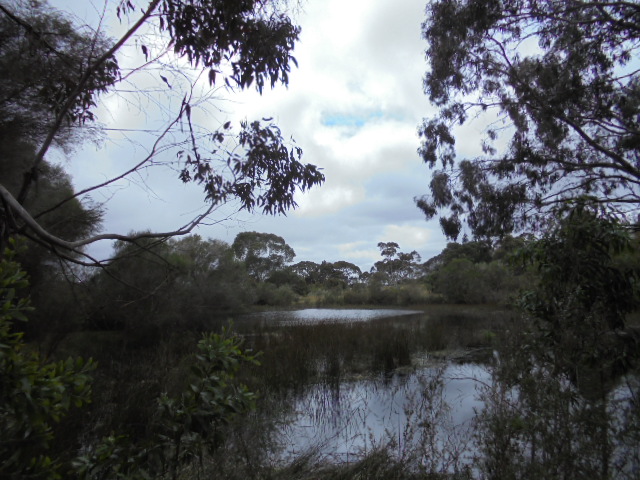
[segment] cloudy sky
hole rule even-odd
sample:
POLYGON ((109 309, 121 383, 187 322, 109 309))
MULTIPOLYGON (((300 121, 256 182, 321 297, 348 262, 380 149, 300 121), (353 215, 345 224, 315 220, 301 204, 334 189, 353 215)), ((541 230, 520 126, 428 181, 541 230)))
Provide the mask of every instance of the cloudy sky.
MULTIPOLYGON (((417 155, 418 142, 417 127, 423 117, 433 111, 422 91, 422 79, 426 66, 420 30, 424 15, 425 0, 307 0, 294 17, 303 29, 294 53, 300 67, 291 73, 289 87, 267 91, 261 96, 254 92, 244 92, 214 106, 211 120, 273 117, 287 139, 292 136, 304 152, 303 162, 319 165, 326 176, 325 185, 297 198, 300 208, 284 217, 241 214, 218 224, 199 227, 196 233, 231 243, 239 231, 245 230, 274 233, 283 237, 296 250, 296 261, 350 261, 367 270, 380 258, 377 242, 398 242, 402 251, 417 250, 425 260, 439 253, 446 243, 436 220, 427 223, 412 199, 426 192, 430 174, 417 155)), ((151 170, 101 194, 94 194, 94 201, 107 201, 104 231, 120 233, 144 229, 159 230, 172 229, 186 222, 201 205, 200 190, 182 186, 175 173, 151 170)), ((88 144, 67 161, 77 189, 106 179, 146 153, 152 139, 134 131, 152 116, 153 108, 131 109, 121 98, 108 97, 98 112, 100 120, 107 126, 130 128, 131 132, 114 132, 98 144, 88 144)), ((71 7, 76 15, 90 23, 104 6, 103 0, 52 0, 52 5, 65 10, 71 7)), ((91 252, 104 257, 109 252, 108 244, 92 247, 91 252)), ((213 216, 214 220, 226 218, 232 210, 222 209, 213 216)), ((115 36, 118 32, 118 25, 107 31, 115 36)), ((119 64, 126 66, 126 57, 119 64)))

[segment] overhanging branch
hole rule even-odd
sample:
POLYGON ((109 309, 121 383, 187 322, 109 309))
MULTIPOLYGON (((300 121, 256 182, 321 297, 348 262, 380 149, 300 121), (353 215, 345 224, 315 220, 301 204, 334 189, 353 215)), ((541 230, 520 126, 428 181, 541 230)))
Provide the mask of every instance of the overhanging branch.
POLYGON ((56 236, 50 233, 41 226, 3 185, 0 185, 0 196, 15 217, 23 222, 25 226, 31 230, 40 240, 45 242, 50 245, 72 251, 75 251, 87 245, 104 240, 117 240, 130 242, 146 238, 161 238, 186 235, 190 233, 196 227, 214 210, 216 206, 212 204, 207 208, 205 212, 199 215, 189 223, 179 229, 167 232, 157 232, 153 233, 149 232, 130 235, 115 234, 111 233, 97 235, 76 241, 67 241, 56 236))

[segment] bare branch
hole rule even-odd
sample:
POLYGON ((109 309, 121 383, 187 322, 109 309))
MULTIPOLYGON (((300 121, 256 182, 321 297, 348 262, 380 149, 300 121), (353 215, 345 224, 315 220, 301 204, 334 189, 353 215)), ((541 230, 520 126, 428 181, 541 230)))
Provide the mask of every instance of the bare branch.
POLYGON ((88 82, 98 69, 101 66, 119 50, 128 40, 148 19, 159 4, 161 0, 152 0, 148 8, 133 26, 109 49, 91 65, 87 68, 74 89, 70 94, 58 113, 48 134, 34 159, 29 173, 25 176, 22 187, 18 195, 17 199, 21 204, 24 203, 32 183, 37 174, 37 168, 43 160, 46 153, 51 145, 61 126, 64 119, 79 95, 85 90, 88 82))
POLYGON ((179 229, 167 232, 147 233, 142 233, 130 235, 112 234, 102 234, 76 241, 66 241, 51 234, 44 229, 24 208, 11 194, 4 186, 0 185, 0 197, 17 217, 41 239, 53 246, 76 252, 81 247, 103 240, 119 240, 131 242, 145 238, 160 238, 185 235, 190 233, 196 227, 215 209, 215 205, 210 205, 205 212, 199 215, 189 223, 179 229))

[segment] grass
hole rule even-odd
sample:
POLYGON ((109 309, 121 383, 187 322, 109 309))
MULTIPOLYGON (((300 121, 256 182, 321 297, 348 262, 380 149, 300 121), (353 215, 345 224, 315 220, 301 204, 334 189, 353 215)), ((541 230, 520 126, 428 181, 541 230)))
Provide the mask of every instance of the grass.
MULTIPOLYGON (((476 306, 435 304, 418 307, 422 313, 355 323, 328 322, 309 325, 274 325, 237 321, 233 327, 245 340, 243 348, 261 352, 261 366, 249 366, 241 372, 241 379, 260 395, 256 411, 237 419, 226 432, 226 443, 209 457, 187 469, 182 478, 261 479, 285 480, 395 479, 399 480, 472 478, 468 471, 440 467, 449 461, 455 463, 464 444, 457 437, 444 444, 437 444, 433 430, 446 406, 440 405, 437 384, 419 395, 411 418, 404 427, 403 434, 419 436, 418 449, 406 448, 412 441, 379 442, 370 450, 339 464, 315 449, 285 460, 279 455, 278 436, 296 400, 309 391, 310 386, 319 386, 330 394, 352 379, 370 378, 391 379, 393 373, 419 367, 434 357, 453 358, 457 353, 473 351, 490 354, 495 348, 513 343, 516 350, 521 347, 519 315, 507 309, 483 305, 476 306)), ((79 332, 70 334, 57 345, 57 355, 62 358, 71 355, 93 356, 100 362, 94 385, 95 401, 82 415, 56 425, 60 440, 52 447, 64 452, 80 448, 78 442, 107 435, 114 431, 126 433, 130 438, 145 437, 145 430, 155 414, 154 399, 162 392, 175 393, 183 383, 199 333, 195 331, 163 331, 163 337, 153 342, 142 334, 133 336, 130 332, 79 332)), ((517 440, 523 436, 522 429, 515 423, 501 424, 505 417, 498 416, 485 426, 480 440, 490 446, 487 433, 495 434, 497 441, 510 431, 517 440)), ((229 323, 225 318, 206 327, 217 331, 229 323)), ((551 391, 539 389, 543 400, 555 401, 551 391)), ((632 326, 640 325, 640 314, 629 319, 632 326)), ((514 418, 520 422, 520 411, 515 411, 514 418)), ((637 425, 630 432, 637 437, 637 425)), ((527 372, 524 367, 515 373, 527 372)), ((501 397, 493 399, 500 405, 501 397)))
POLYGON ((246 348, 262 352, 261 365, 254 373, 261 383, 258 388, 271 390, 303 390, 308 383, 330 382, 353 375, 388 373, 398 368, 411 366, 415 357, 430 354, 442 356, 448 352, 485 348, 489 350, 514 321, 512 312, 502 309, 482 307, 478 310, 471 307, 437 305, 428 307, 424 313, 373 320, 366 322, 340 323, 330 321, 307 325, 301 324, 286 326, 236 323, 235 328, 245 339, 246 348))
MULTIPOLYGON (((466 306, 429 305, 421 309, 424 313, 347 324, 328 321, 320 324, 283 326, 237 321, 232 328, 245 339, 244 348, 260 353, 260 366, 247 366, 241 373, 241 380, 259 395, 257 411, 241 419, 229 429, 226 446, 207 463, 214 466, 210 476, 217 478, 305 479, 378 478, 402 479, 433 478, 401 461, 385 445, 346 465, 337 465, 312 451, 284 464, 277 460, 277 433, 295 398, 304 394, 310 385, 324 384, 330 391, 351 378, 386 376, 400 368, 412 368, 421 357, 471 348, 490 347, 513 322, 511 312, 485 306, 474 307, 466 306)), ((97 357, 99 365, 94 386, 95 402, 85 413, 85 418, 94 426, 83 434, 97 438, 113 431, 124 432, 133 438, 145 436, 145 424, 155 415, 155 398, 162 392, 172 392, 188 372, 190 354, 200 334, 183 330, 164 333, 164 337, 150 344, 136 337, 134 346, 127 332, 80 332, 69 335, 58 347, 58 355, 81 355, 97 357)), ((75 438, 75 432, 84 430, 82 425, 67 425, 63 423, 60 428, 67 430, 69 438, 75 438)), ((219 320, 206 328, 217 330, 227 325, 227 321, 219 320)), ((203 473, 195 466, 197 472, 187 478, 198 478, 203 473)))

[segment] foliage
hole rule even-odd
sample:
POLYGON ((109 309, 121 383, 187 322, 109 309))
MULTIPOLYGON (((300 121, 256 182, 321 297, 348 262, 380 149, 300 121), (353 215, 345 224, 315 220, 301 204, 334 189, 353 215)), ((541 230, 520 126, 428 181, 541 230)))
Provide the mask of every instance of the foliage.
MULTIPOLYGON (((79 139, 77 125, 95 120, 92 110, 96 105, 98 95, 104 93, 117 79, 119 73, 117 61, 111 55, 88 73, 87 66, 91 59, 104 54, 108 47, 108 40, 101 34, 87 35, 77 28, 61 13, 53 10, 42 2, 5 2, 0 11, 0 69, 4 74, 0 82, 0 134, 3 138, 29 142, 35 145, 43 141, 60 116, 65 120, 56 127, 57 133, 54 139, 59 145, 68 148, 79 139), (80 77, 87 72, 88 74, 82 94, 71 97, 80 77)), ((25 158, 22 173, 29 161, 25 158)), ((8 153, 2 145, 3 153, 8 153)))
POLYGON ((428 260, 425 264, 426 270, 432 270, 439 267, 444 267, 450 262, 457 259, 466 259, 473 263, 491 262, 493 255, 491 244, 481 241, 470 241, 461 243, 449 242, 440 254, 428 260))
POLYGON ((324 261, 320 264, 308 261, 303 261, 290 266, 290 270, 294 272, 303 279, 308 285, 324 286, 330 288, 339 287, 344 288, 359 282, 362 274, 361 270, 357 265, 344 261, 330 262, 324 261))
POLYGON ((514 275, 512 270, 509 266, 497 261, 486 263, 474 263, 464 257, 452 260, 433 274, 431 280, 435 292, 443 295, 447 302, 475 304, 482 303, 506 303, 510 300, 509 295, 515 293, 521 285, 521 279, 514 275))
POLYGON ((629 235, 620 222, 591 209, 579 208, 572 211, 541 239, 530 244, 522 253, 523 259, 532 262, 540 274, 536 287, 522 296, 521 305, 527 314, 516 332, 502 345, 492 387, 485 392, 486 409, 479 418, 479 444, 483 453, 481 467, 487 478, 630 478, 637 469, 638 432, 637 385, 638 339, 625 328, 626 315, 638 307, 638 270, 616 264, 615 257, 631 247, 629 235), (618 383, 620 376, 631 371, 630 381, 618 383))
POLYGON ((290 284, 285 284, 278 286, 270 282, 259 283, 257 287, 256 298, 255 304, 262 305, 286 307, 292 305, 297 297, 296 293, 290 284))
POLYGON ((134 244, 121 242, 116 245, 116 256, 110 266, 92 278, 90 286, 91 305, 90 326, 106 329, 125 329, 132 335, 137 331, 150 341, 178 326, 189 329, 204 328, 213 315, 230 310, 237 310, 253 303, 256 298, 251 282, 242 265, 234 257, 231 247, 226 243, 216 240, 205 240, 195 234, 181 239, 161 242, 151 240, 139 241, 134 244))
POLYGON ((542 322, 541 326, 552 336, 584 328, 580 325, 594 315, 599 323, 594 333, 624 329, 626 315, 638 307, 638 270, 630 266, 620 266, 615 261, 616 256, 633 248, 628 230, 614 218, 601 218, 596 211, 579 207, 573 210, 553 229, 537 242, 532 243, 521 254, 538 268, 539 280, 537 289, 524 296, 522 305, 526 311, 542 322))
POLYGON ((359 282, 360 278, 362 274, 361 269, 356 265, 352 263, 345 261, 337 261, 332 263, 332 267, 338 274, 347 285, 352 285, 355 283, 359 282))
POLYGON ((142 441, 135 442, 123 436, 111 436, 104 438, 86 453, 75 461, 75 467, 83 478, 146 478, 165 475, 172 479, 176 479, 184 466, 202 462, 204 456, 213 452, 224 442, 225 429, 237 416, 253 408, 255 396, 236 380, 236 374, 243 363, 257 363, 254 357, 243 353, 240 348, 241 342, 236 336, 225 334, 205 334, 198 344, 198 350, 183 392, 177 396, 162 394, 157 400, 157 414, 151 427, 152 433, 142 441))
POLYGON ((424 120, 420 128, 422 158, 432 169, 440 162, 440 170, 434 171, 429 193, 416 202, 429 219, 440 212, 443 231, 450 238, 456 239, 465 224, 476 237, 489 238, 544 224, 560 206, 579 198, 623 213, 632 211, 638 203, 638 183, 640 84, 636 62, 640 27, 640 7, 634 2, 596 2, 576 0, 529 1, 439 0, 429 3, 422 34, 428 43, 427 56, 430 68, 423 83, 429 98, 439 109, 438 115, 424 120), (474 159, 456 159, 454 127, 478 116, 489 124, 483 144, 484 155, 474 159), (501 135, 509 140, 503 152, 497 151, 501 135))
POLYGON ((485 285, 480 276, 480 269, 473 263, 466 259, 455 259, 450 262, 444 267, 438 271, 434 284, 436 293, 442 293, 447 301, 453 303, 484 303, 487 291, 485 285))
POLYGON ((256 358, 241 351, 241 339, 228 333, 203 335, 188 376, 184 376, 179 395, 162 394, 157 401, 157 412, 149 424, 149 432, 144 438, 134 438, 122 433, 110 435, 97 442, 85 437, 82 455, 74 459, 73 452, 63 451, 63 456, 57 456, 54 443, 56 439, 54 426, 70 413, 73 407, 81 407, 91 401, 91 373, 95 368, 93 361, 84 362, 81 358, 48 363, 23 342, 22 334, 15 332, 13 320, 25 321, 24 312, 30 308, 28 299, 19 297, 17 290, 26 287, 26 276, 17 263, 4 259, 0 265, 0 297, 2 308, 0 316, 0 424, 3 434, 0 440, 0 477, 5 478, 62 478, 63 474, 77 475, 81 478, 147 478, 151 475, 170 475, 175 479, 183 465, 190 464, 219 447, 224 441, 225 429, 236 416, 253 408, 255 396, 235 378, 243 363, 257 364, 256 358))
POLYGON ((310 289, 309 285, 304 281, 306 280, 295 273, 289 268, 282 270, 278 270, 272 273, 266 281, 279 287, 288 286, 298 295, 305 295, 309 293, 310 289))
MULTIPOLYGON (((25 197, 23 204, 38 220, 42 226, 54 235, 69 241, 74 241, 96 233, 100 226, 103 212, 100 206, 85 198, 81 201, 73 197, 73 186, 70 177, 61 166, 43 161, 38 170, 37 188, 30 191, 25 197)), ((0 153, 3 159, 0 169, 0 181, 12 195, 18 196, 24 177, 24 165, 36 152, 33 138, 21 138, 19 132, 10 127, 5 131, 0 124, 0 153)), ((20 250, 18 260, 30 276, 30 283, 33 288, 39 288, 42 277, 53 273, 58 256, 47 248, 35 242, 28 242, 28 248, 20 250)), ((29 238, 30 234, 25 232, 25 236, 29 238)))
POLYGON ((0 314, 0 429, 2 433, 0 440, 0 477, 5 478, 61 478, 65 467, 63 459, 50 456, 49 450, 54 439, 54 425, 70 412, 73 407, 80 407, 89 402, 91 397, 91 378, 89 374, 95 367, 92 361, 84 362, 81 358, 48 363, 24 344, 21 333, 16 332, 12 320, 26 321, 24 314, 29 308, 28 299, 19 297, 17 290, 26 287, 26 276, 16 263, 5 258, 0 264, 0 303, 2 307, 0 314))
MULTIPOLYGON (((184 2, 177 2, 170 0, 162 0, 160 8, 161 16, 160 27, 167 30, 174 42, 173 48, 176 53, 187 58, 190 63, 196 66, 200 64, 209 69, 209 81, 214 84, 221 65, 228 62, 231 68, 230 78, 224 81, 229 85, 231 81, 243 88, 251 86, 254 82, 261 93, 267 79, 272 87, 279 82, 287 85, 291 62, 296 62, 290 54, 301 30, 292 24, 290 19, 285 15, 276 11, 269 13, 268 8, 275 8, 276 4, 246 0, 240 2, 191 0, 184 2)), ((123 1, 122 6, 126 11, 128 6, 123 1)))
POLYGON ((254 302, 254 294, 250 280, 243 265, 235 259, 233 250, 230 245, 223 241, 211 239, 203 239, 197 235, 191 235, 178 240, 169 241, 170 252, 169 259, 171 264, 176 268, 178 277, 174 286, 174 295, 185 300, 180 309, 181 314, 194 319, 206 318, 214 311, 219 312, 239 309, 254 302))
MULTIPOLYGON (((0 136, 11 135, 19 141, 28 143, 33 149, 18 158, 15 152, 4 151, 19 171, 17 188, 7 188, 12 179, 0 178, 0 195, 2 199, 3 241, 14 235, 25 236, 63 258, 90 265, 101 263, 82 252, 82 246, 103 240, 133 241, 142 238, 166 238, 189 233, 224 203, 235 199, 241 209, 277 215, 297 206, 293 194, 323 183, 324 177, 317 167, 300 163, 302 149, 286 143, 279 128, 268 119, 242 121, 237 132, 229 121, 216 128, 203 127, 212 91, 222 78, 228 89, 256 87, 261 93, 265 85, 288 84, 288 74, 295 59, 290 55, 299 32, 277 1, 185 0, 154 0, 139 12, 130 1, 118 2, 115 12, 127 32, 116 41, 106 38, 101 29, 110 23, 105 16, 94 29, 87 25, 79 28, 63 13, 52 10, 41 2, 10 2, 0 6, 0 65, 7 66, 0 88, 0 108, 3 114, 0 136), (74 237, 61 235, 37 215, 43 213, 25 201, 36 193, 37 180, 51 146, 76 146, 89 132, 104 131, 94 116, 100 98, 115 92, 127 98, 142 111, 145 97, 158 107, 163 126, 153 125, 151 142, 143 159, 136 159, 119 174, 80 193, 98 192, 151 167, 170 166, 183 182, 193 182, 203 187, 204 207, 186 225, 169 232, 131 234, 80 232, 74 237), (125 55, 128 63, 138 62, 124 75, 117 60, 125 55), (201 88, 200 75, 208 76, 209 88, 201 88), (158 83, 157 88, 148 88, 150 76, 158 83), (127 81, 126 93, 118 85, 127 81), (134 50, 143 53, 139 58, 132 54, 134 50), (163 34, 171 37, 167 46, 163 34)), ((68 191, 45 209, 50 217, 69 202, 77 202, 78 194, 68 191)))
POLYGON ((232 245, 233 250, 237 259, 243 262, 249 274, 257 280, 265 281, 271 273, 283 269, 286 265, 292 261, 295 256, 294 250, 287 244, 283 238, 274 234, 254 232, 241 232, 236 237, 232 245))
POLYGON ((399 252, 399 245, 394 242, 380 242, 378 245, 384 260, 376 262, 372 268, 371 272, 376 273, 383 278, 386 284, 397 284, 403 281, 415 279, 422 274, 420 263, 422 257, 415 251, 408 253, 399 252))
POLYGON ((300 277, 305 279, 306 282, 310 284, 315 284, 319 282, 319 276, 318 278, 319 268, 319 264, 309 261, 302 261, 292 265, 287 268, 300 277))

